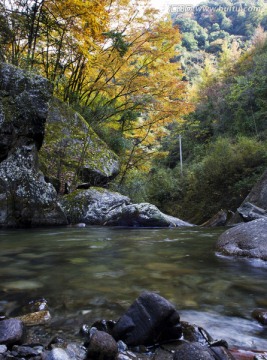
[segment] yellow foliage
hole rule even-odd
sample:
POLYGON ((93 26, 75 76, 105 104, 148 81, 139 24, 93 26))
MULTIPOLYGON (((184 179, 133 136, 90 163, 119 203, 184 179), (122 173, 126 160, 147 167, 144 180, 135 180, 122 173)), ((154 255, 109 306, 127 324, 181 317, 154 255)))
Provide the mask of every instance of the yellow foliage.
MULTIPOLYGON (((187 95, 187 83, 182 80, 181 65, 170 60, 177 56, 176 48, 181 39, 178 29, 174 28, 171 21, 160 17, 158 11, 152 8, 147 0, 40 0, 39 15, 32 21, 36 32, 32 34, 36 36, 34 47, 30 48, 32 62, 40 72, 53 82, 56 95, 72 104, 76 103, 89 109, 92 115, 90 120, 119 132, 128 142, 129 153, 125 154, 123 167, 127 170, 129 166, 146 166, 159 150, 160 141, 168 132, 165 128, 172 122, 181 120, 181 116, 193 110, 187 95)), ((27 53, 26 45, 20 52, 27 53)))

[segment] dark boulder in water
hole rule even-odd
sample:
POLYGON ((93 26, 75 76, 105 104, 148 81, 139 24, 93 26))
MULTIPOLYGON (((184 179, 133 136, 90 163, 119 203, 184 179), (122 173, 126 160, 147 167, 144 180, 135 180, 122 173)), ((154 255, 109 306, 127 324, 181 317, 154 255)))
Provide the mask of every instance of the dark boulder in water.
POLYGON ((128 345, 132 346, 137 345, 153 345, 168 340, 181 338, 182 330, 179 315, 175 308, 169 301, 154 293, 148 292, 143 292, 134 302, 122 317, 118 321, 112 330, 112 334, 115 339, 124 341, 128 345))

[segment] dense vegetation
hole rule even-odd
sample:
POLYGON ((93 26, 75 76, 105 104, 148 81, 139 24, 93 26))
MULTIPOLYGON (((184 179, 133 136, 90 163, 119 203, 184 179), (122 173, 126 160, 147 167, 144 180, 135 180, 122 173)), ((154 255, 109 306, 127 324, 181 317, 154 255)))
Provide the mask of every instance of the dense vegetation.
POLYGON ((214 61, 225 45, 229 47, 234 45, 244 50, 249 47, 254 36, 257 28, 262 27, 265 31, 267 28, 267 7, 263 0, 242 0, 212 0, 202 2, 192 11, 186 12, 186 7, 182 8, 185 12, 173 12, 172 15, 174 26, 178 26, 182 34, 182 42, 178 47, 180 54, 177 59, 182 60, 183 69, 189 80, 193 80, 199 75, 199 71, 201 70, 206 59, 214 61))
MULTIPOLYGON (((267 113, 266 109, 267 83, 267 41, 260 38, 258 43, 243 55, 234 63, 230 56, 228 63, 222 62, 210 69, 210 63, 203 71, 202 77, 195 89, 195 97, 196 107, 194 112, 187 116, 184 123, 172 128, 169 138, 164 143, 164 149, 170 153, 161 164, 156 165, 146 188, 148 198, 166 211, 179 215, 194 222, 201 223, 221 209, 235 211, 267 166, 267 113), (184 173, 181 177, 180 165, 178 133, 182 134, 183 140, 184 173)), ((225 57, 224 53, 220 56, 225 57)))
POLYGON ((86 120, 119 156, 122 164, 120 176, 109 186, 132 197, 134 201, 149 201, 159 206, 161 210, 196 223, 201 223, 221 209, 235 211, 267 165, 267 42, 265 32, 267 25, 267 11, 263 1, 214 0, 203 4, 207 7, 192 12, 172 15, 172 21, 162 18, 145 1, 116 0, 112 1, 52 0, 0 0, 0 60, 4 61, 43 75, 53 83, 55 95, 80 112, 86 120), (183 163, 180 162, 180 145, 178 135, 182 135, 183 163))
POLYGON ((100 1, 66 0, 59 1, 53 0, 0 0, 0 56, 5 61, 41 74, 49 79, 54 85, 54 94, 77 109, 94 128, 120 156, 122 165, 120 182, 124 181, 127 173, 131 168, 148 169, 150 160, 160 154, 159 147, 161 140, 166 134, 166 126, 179 118, 183 114, 188 113, 192 107, 187 100, 186 83, 181 80, 182 74, 178 65, 168 60, 176 55, 175 45, 180 42, 180 32, 173 27, 171 22, 157 16, 157 11, 149 7, 146 0, 131 1, 127 0, 100 1))
MULTIPOLYGON (((266 168, 267 158, 267 38, 263 27, 259 26, 265 24, 266 18, 265 7, 261 7, 262 11, 255 14, 247 13, 248 17, 243 19, 243 30, 239 30, 243 40, 233 35, 237 30, 236 26, 232 27, 232 35, 220 43, 220 51, 210 54, 210 42, 201 49, 200 42, 195 49, 182 49, 181 59, 188 74, 192 73, 192 67, 185 65, 189 52, 194 66, 194 76, 190 80, 192 84, 190 92, 195 109, 190 115, 184 117, 184 121, 169 127, 170 134, 162 143, 163 150, 169 153, 161 162, 154 163, 154 166, 148 177, 138 173, 134 174, 125 191, 134 195, 138 201, 149 200, 165 211, 196 223, 202 223, 221 209, 235 211, 266 168), (183 156, 183 174, 181 174, 180 161, 179 134, 182 134, 183 156), (257 17, 257 22, 251 23, 251 16, 257 17), (245 34, 245 29, 251 28, 252 23, 254 29, 245 34), (204 62, 200 64, 199 55, 203 56, 204 62)), ((198 21, 176 16, 173 23, 192 24, 203 36, 203 28, 199 16, 198 21)), ((181 27, 183 39, 192 34, 191 30, 187 33, 185 27, 181 27)), ((212 34, 214 27, 206 25, 205 33, 212 34)), ((234 15, 241 16, 237 11, 232 17, 233 24, 237 24, 234 15)), ((214 6, 223 3, 218 1, 207 4, 214 6)), ((257 1, 249 4, 259 6, 257 1)), ((207 20, 206 24, 211 24, 211 20, 207 20)), ((181 48, 187 44, 183 41, 181 48)))

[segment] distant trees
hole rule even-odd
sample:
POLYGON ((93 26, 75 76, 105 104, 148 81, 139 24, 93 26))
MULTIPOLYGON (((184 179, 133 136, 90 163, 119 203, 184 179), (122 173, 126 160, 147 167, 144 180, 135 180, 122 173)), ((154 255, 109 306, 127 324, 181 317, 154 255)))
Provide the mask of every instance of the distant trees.
POLYGON ((203 53, 217 57, 222 52, 225 41, 230 48, 232 43, 237 43, 244 51, 249 47, 254 36, 256 29, 260 26, 267 31, 267 4, 262 0, 255 0, 251 1, 245 0, 241 2, 238 0, 211 0, 205 1, 195 8, 193 12, 188 13, 172 14, 174 26, 178 26, 182 34, 182 46, 179 46, 181 55, 178 59, 184 65, 183 69, 191 82, 199 75, 199 70, 204 62, 206 57, 203 53), (200 56, 196 55, 200 52, 200 56))
POLYGON ((213 74, 209 74, 209 80, 207 81, 206 70, 203 71, 199 86, 198 95, 199 106, 196 107, 196 112, 193 116, 205 120, 201 123, 205 127, 208 123, 214 134, 227 134, 231 136, 243 135, 252 136, 259 136, 267 131, 266 104, 267 64, 267 58, 266 54, 267 46, 267 42, 260 41, 256 44, 248 51, 240 56, 240 52, 237 47, 230 49, 226 47, 225 48, 219 59, 218 67, 213 70, 213 74))
MULTIPOLYGON (((187 57, 181 59, 184 66, 192 59, 198 64, 199 59, 196 55, 202 56, 203 65, 199 67, 199 72, 192 82, 190 96, 195 105, 195 110, 184 118, 184 122, 172 124, 169 136, 162 140, 162 149, 168 154, 165 158, 154 163, 149 176, 143 179, 142 193, 147 195, 144 200, 157 204, 164 211, 195 223, 201 224, 221 209, 235 211, 264 171, 267 165, 267 107, 266 103, 267 89, 267 36, 262 27, 258 27, 250 41, 250 48, 246 51, 239 46, 238 38, 229 43, 225 39, 221 45, 221 51, 217 54, 208 54, 204 51, 186 53, 187 57), (179 145, 178 134, 182 134, 183 144, 184 173, 182 178, 180 172, 179 145)), ((139 175, 138 181, 140 186, 141 179, 139 175)))

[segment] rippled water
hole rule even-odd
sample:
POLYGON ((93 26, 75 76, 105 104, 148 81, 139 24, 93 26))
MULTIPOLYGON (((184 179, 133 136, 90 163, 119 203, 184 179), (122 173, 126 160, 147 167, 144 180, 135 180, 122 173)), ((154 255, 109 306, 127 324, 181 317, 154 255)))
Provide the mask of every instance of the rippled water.
POLYGON ((0 310, 14 314, 22 311, 22 307, 28 300, 43 297, 47 298, 54 320, 54 327, 64 328, 66 332, 75 332, 82 321, 89 323, 102 318, 116 320, 143 290, 155 291, 172 302, 180 312, 181 319, 203 326, 216 338, 224 338, 233 346, 250 346, 267 351, 267 331, 251 318, 251 311, 256 307, 267 307, 267 266, 262 262, 247 260, 233 259, 217 256, 214 251, 216 241, 223 229, 180 228, 174 229, 135 229, 92 227, 86 228, 65 228, 0 231, 0 262, 1 266, 0 279, 0 310))

